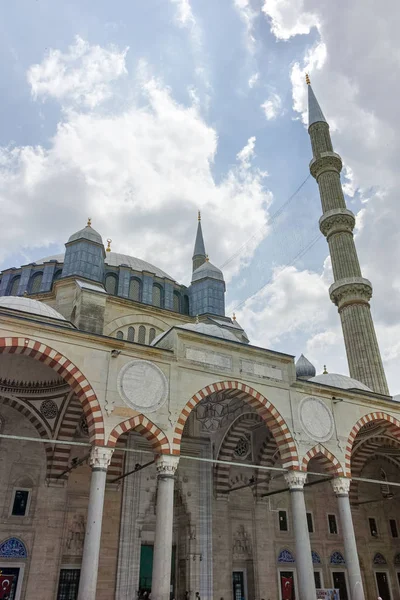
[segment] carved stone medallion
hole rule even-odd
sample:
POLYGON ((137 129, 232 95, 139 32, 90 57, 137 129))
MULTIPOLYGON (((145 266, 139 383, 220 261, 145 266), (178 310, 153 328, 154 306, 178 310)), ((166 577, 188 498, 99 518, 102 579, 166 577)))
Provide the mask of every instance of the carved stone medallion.
POLYGON ((135 410, 142 412, 153 412, 157 410, 164 404, 167 399, 168 393, 168 383, 164 374, 158 366, 151 362, 142 360, 133 360, 125 365, 121 370, 118 376, 117 386, 119 394, 126 404, 135 410))
POLYGON ((323 401, 317 398, 307 397, 302 400, 299 407, 299 416, 301 424, 305 433, 312 439, 319 442, 326 442, 333 436, 334 422, 333 417, 330 409, 323 401))

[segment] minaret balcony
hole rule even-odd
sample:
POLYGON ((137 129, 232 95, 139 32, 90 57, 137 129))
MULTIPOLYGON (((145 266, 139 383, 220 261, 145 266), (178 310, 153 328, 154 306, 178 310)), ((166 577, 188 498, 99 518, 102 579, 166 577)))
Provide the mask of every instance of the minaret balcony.
POLYGON ((319 224, 320 230, 328 240, 331 235, 339 233, 348 233, 352 234, 355 224, 355 216, 350 210, 341 208, 337 209, 332 209, 324 213, 319 220, 319 224))
POLYGON ((312 159, 309 165, 310 171, 312 176, 316 179, 323 173, 329 171, 334 171, 340 173, 342 169, 342 161, 341 156, 334 152, 323 152, 317 157, 312 159))
POLYGON ((372 284, 368 279, 361 277, 350 277, 348 278, 344 278, 339 280, 330 286, 329 291, 330 297, 333 303, 338 307, 339 311, 346 306, 350 304, 368 304, 370 299, 372 296, 372 284))

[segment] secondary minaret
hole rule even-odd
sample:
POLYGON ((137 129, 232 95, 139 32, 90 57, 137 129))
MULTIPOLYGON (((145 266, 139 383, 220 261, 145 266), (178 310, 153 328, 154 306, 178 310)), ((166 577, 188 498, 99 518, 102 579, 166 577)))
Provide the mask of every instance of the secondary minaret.
POLYGON ((370 309, 369 301, 372 296, 372 286, 369 280, 363 278, 360 267, 353 236, 355 217, 353 213, 347 209, 340 179, 342 164, 341 158, 333 149, 328 125, 312 89, 307 74, 309 125, 308 131, 311 139, 313 158, 310 163, 310 172, 318 183, 323 213, 319 221, 320 229, 327 239, 333 268, 334 282, 329 291, 331 300, 338 308, 341 320, 349 368, 350 376, 362 382, 378 393, 389 395, 388 388, 370 309))

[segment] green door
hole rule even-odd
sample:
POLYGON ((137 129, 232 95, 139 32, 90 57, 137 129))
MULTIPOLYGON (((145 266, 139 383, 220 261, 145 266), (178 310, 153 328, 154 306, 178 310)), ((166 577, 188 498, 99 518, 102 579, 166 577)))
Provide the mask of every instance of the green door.
MULTIPOLYGON (((139 578, 139 589, 142 594, 145 591, 150 592, 151 590, 153 563, 154 547, 151 545, 142 545, 141 548, 140 569, 139 578)), ((175 589, 175 547, 172 547, 172 554, 171 577, 171 598, 173 597, 175 589)))

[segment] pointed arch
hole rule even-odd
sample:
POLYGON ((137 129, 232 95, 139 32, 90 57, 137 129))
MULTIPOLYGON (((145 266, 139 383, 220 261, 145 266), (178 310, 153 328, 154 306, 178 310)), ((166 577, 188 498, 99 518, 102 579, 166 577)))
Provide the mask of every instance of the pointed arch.
POLYGON ((236 381, 223 381, 211 384, 200 390, 187 402, 180 415, 177 421, 174 432, 172 449, 172 453, 176 455, 180 455, 180 447, 183 430, 187 419, 194 408, 200 401, 215 392, 225 391, 229 394, 233 393, 234 396, 241 399, 254 408, 264 421, 275 439, 280 451, 283 467, 292 469, 299 470, 299 460, 296 445, 289 429, 285 421, 276 408, 261 394, 251 387, 240 382, 236 381))
POLYGON ((108 447, 115 447, 119 438, 122 434, 135 429, 149 441, 154 451, 161 454, 170 454, 170 444, 164 432, 160 429, 146 417, 140 414, 124 421, 115 427, 110 434, 108 441, 108 447))
POLYGON ((344 477, 344 470, 341 464, 337 458, 328 450, 321 444, 318 444, 309 450, 302 460, 301 469, 303 471, 307 471, 308 467, 309 461, 314 458, 319 459, 319 462, 323 467, 325 471, 337 477, 344 477))
POLYGON ((4 337, 0 339, 0 353, 22 354, 44 363, 58 373, 71 387, 79 399, 86 417, 89 431, 90 441, 98 446, 104 444, 104 426, 103 417, 99 402, 93 389, 83 374, 74 363, 56 350, 36 340, 24 337, 4 337))
POLYGON ((383 412, 372 412, 359 419, 350 432, 346 446, 345 461, 346 476, 351 477, 351 459, 353 447, 356 437, 361 428, 370 423, 378 421, 384 421, 389 424, 388 431, 394 438, 400 439, 400 421, 387 413, 383 412))
MULTIPOLYGON (((258 463, 260 466, 273 467, 280 459, 278 447, 274 438, 270 437, 265 440, 262 445, 259 452, 258 463)), ((261 497, 268 492, 271 475, 271 471, 263 470, 259 470, 257 478, 257 495, 261 497)))

